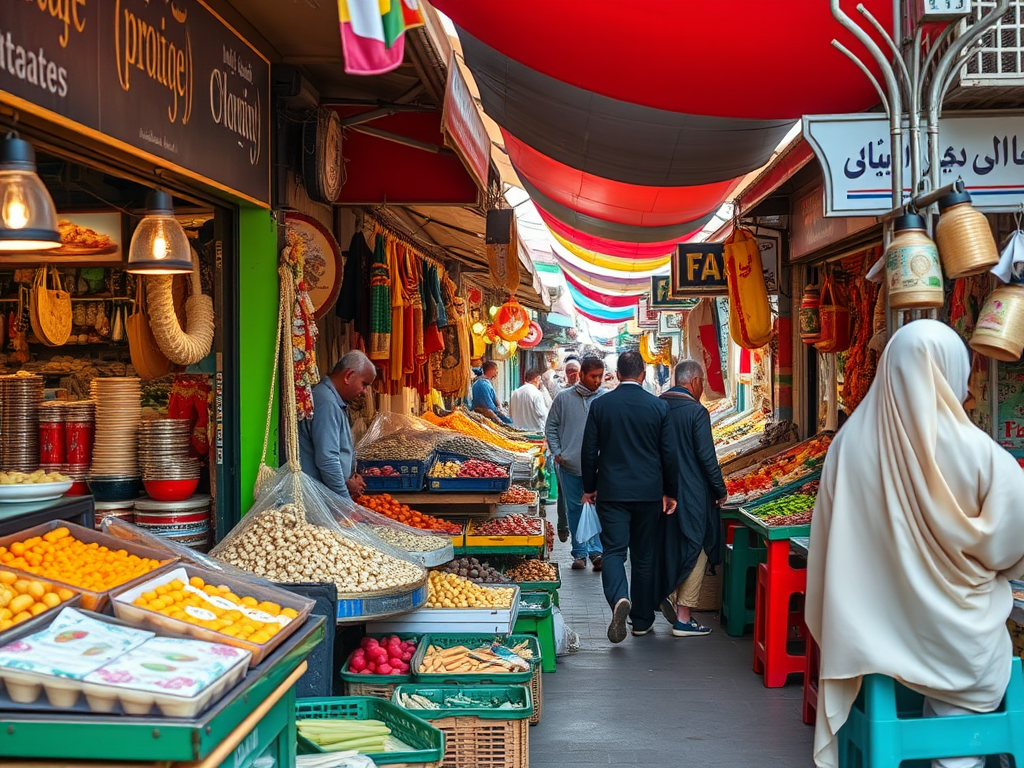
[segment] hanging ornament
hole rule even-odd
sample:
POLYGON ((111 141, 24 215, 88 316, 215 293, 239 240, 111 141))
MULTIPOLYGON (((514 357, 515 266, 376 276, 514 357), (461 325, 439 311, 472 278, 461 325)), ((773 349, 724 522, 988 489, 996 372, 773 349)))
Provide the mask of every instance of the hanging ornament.
POLYGON ((1016 362, 1024 351, 1024 285, 1004 285, 994 289, 985 302, 969 345, 976 352, 999 361, 1016 362))
POLYGON ((494 327, 499 337, 504 340, 517 342, 526 337, 529 333, 530 318, 527 310, 513 297, 500 307, 494 317, 494 327))
POLYGON ((820 340, 821 332, 821 325, 820 310, 821 300, 818 286, 814 284, 808 284, 805 288, 801 301, 798 315, 799 319, 799 332, 801 340, 806 344, 813 344, 820 340))
POLYGON ((519 346, 527 349, 536 347, 543 338, 543 332, 538 323, 531 321, 529 324, 529 331, 525 337, 519 341, 519 346))
POLYGON ((492 352, 492 359, 498 361, 503 361, 512 357, 517 350, 518 346, 517 342, 500 339, 494 345, 492 352))
POLYGON ((970 194, 962 189, 962 182, 957 182, 955 190, 937 201, 941 215, 935 229, 935 239, 945 272, 950 279, 985 273, 999 263, 999 255, 991 228, 985 215, 972 206, 970 194))

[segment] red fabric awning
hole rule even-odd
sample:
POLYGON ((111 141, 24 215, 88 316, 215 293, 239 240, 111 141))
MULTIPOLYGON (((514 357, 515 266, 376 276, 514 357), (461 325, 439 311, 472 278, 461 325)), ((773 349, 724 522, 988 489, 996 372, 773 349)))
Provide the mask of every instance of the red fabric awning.
MULTIPOLYGON (((740 0, 708 2, 657 0, 435 0, 433 4, 466 31, 507 56, 549 76, 597 94, 668 111, 741 118, 798 118, 805 114, 863 111, 878 103, 878 95, 860 70, 830 44, 834 37, 856 53, 864 54, 863 47, 832 18, 827 0, 740 0)), ((883 28, 891 29, 893 4, 890 0, 862 0, 883 28)), ((856 0, 843 0, 844 11, 857 18, 856 0)), ((861 56, 879 77, 871 56, 861 56)))
MULTIPOLYGON (((637 305, 639 293, 622 293, 620 288, 614 292, 610 292, 591 287, 576 278, 569 272, 563 269, 563 275, 567 282, 584 296, 598 303, 608 307, 619 308, 637 305)), ((649 288, 649 282, 646 287, 649 288)))

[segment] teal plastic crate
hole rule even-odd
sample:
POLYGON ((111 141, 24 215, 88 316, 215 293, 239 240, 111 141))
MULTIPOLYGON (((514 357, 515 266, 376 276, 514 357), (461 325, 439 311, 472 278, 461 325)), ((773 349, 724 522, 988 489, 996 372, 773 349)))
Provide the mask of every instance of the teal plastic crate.
MULTIPOLYGON (((392 735, 411 747, 411 750, 380 753, 364 753, 378 765, 405 764, 410 766, 429 765, 438 765, 444 757, 445 746, 443 733, 423 719, 386 700, 372 697, 328 697, 297 700, 295 708, 296 721, 307 719, 328 719, 381 720, 391 729, 392 735)), ((320 747, 297 734, 297 754, 312 754, 325 753, 320 747)))
MULTIPOLYGON (((410 672, 401 674, 364 674, 351 671, 349 664, 351 655, 346 659, 339 673, 340 677, 344 682, 352 684, 371 684, 388 685, 408 682, 412 680, 411 665, 410 672)), ((415 641, 418 648, 423 635, 417 634, 399 633, 371 633, 366 636, 379 640, 385 636, 389 637, 397 634, 402 641, 415 641)))
POLYGON ((534 704, 528 687, 521 685, 497 686, 438 686, 418 684, 404 684, 397 687, 391 701, 399 707, 398 700, 401 694, 418 694, 435 703, 440 704, 440 709, 423 709, 407 710, 426 720, 431 720, 452 717, 474 717, 493 720, 525 719, 533 716, 534 704), (457 695, 480 702, 478 706, 445 706, 443 702, 447 699, 457 695), (523 705, 514 709, 500 709, 494 702, 501 703, 507 702, 523 705))
POLYGON ((499 638, 491 634, 452 634, 448 635, 430 634, 423 636, 412 663, 414 681, 439 685, 454 683, 480 685, 501 685, 507 683, 527 683, 531 680, 533 666, 541 661, 541 651, 537 638, 530 635, 511 635, 506 638, 499 638), (433 673, 422 673, 418 672, 428 649, 431 645, 445 649, 461 645, 471 648, 492 644, 496 639, 509 649, 525 641, 532 653, 531 669, 523 672, 504 672, 462 673, 451 672, 433 673))

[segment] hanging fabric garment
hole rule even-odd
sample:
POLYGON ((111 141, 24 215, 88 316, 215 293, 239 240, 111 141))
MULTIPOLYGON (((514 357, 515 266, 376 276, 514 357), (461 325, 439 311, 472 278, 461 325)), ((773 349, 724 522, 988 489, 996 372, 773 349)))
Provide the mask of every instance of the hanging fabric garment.
POLYGON ((299 420, 312 418, 313 412, 312 388, 321 381, 315 353, 319 332, 315 317, 315 311, 304 281, 305 241, 290 229, 287 234, 288 244, 282 252, 282 263, 288 268, 287 275, 291 280, 291 293, 294 297, 293 305, 288 308, 291 313, 290 323, 296 399, 297 416, 299 420))
POLYGON ((210 443, 209 436, 211 387, 206 375, 182 374, 175 377, 169 393, 168 408, 168 417, 172 419, 188 419, 190 423, 190 456, 197 457, 205 456, 209 453, 210 443))
POLYGON ((440 329, 447 325, 448 321, 441 295, 441 290, 438 265, 427 263, 424 268, 424 277, 422 285, 424 293, 424 346, 426 355, 444 350, 444 341, 441 336, 440 329))
POLYGON ((406 386, 414 386, 412 379, 415 369, 415 304, 418 299, 418 293, 415 280, 415 265, 417 258, 414 251, 404 244, 400 244, 399 253, 399 268, 400 278, 405 304, 403 312, 403 329, 402 370, 406 386))
POLYGON ((386 239, 383 234, 377 234, 370 270, 370 300, 371 304, 370 325, 369 356, 371 360, 387 363, 390 358, 391 323, 390 290, 391 283, 386 246, 386 239))
POLYGON ((686 330, 689 350, 691 355, 702 364, 705 370, 707 390, 709 399, 718 399, 725 396, 725 392, 718 332, 714 322, 714 313, 710 299, 701 299, 694 309, 690 311, 686 321, 686 330))
POLYGON ((374 254, 360 231, 353 235, 348 249, 344 254, 346 260, 344 270, 343 281, 335 311, 336 316, 344 321, 352 321, 355 333, 360 337, 359 343, 365 346, 369 342, 370 326, 370 288, 368 280, 368 268, 374 254))
MULTIPOLYGON (((389 272, 390 276, 391 328, 389 378, 393 384, 403 381, 404 356, 405 308, 407 303, 405 297, 404 285, 400 266, 400 250, 404 252, 405 246, 393 238, 389 238, 387 246, 389 272)), ((393 386, 392 394, 396 393, 393 386)))
POLYGON ((468 319, 464 300, 455 296, 452 289, 450 296, 450 302, 447 306, 449 322, 441 331, 444 342, 444 349, 440 356, 440 375, 437 388, 446 396, 465 397, 470 379, 470 347, 468 319))

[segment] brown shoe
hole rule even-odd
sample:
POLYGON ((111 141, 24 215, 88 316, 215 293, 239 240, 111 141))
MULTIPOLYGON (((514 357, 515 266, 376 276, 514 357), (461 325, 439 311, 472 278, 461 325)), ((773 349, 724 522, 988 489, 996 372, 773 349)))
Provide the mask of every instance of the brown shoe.
POLYGON ((585 558, 578 558, 573 561, 571 568, 573 570, 585 570, 587 562, 585 558))
POLYGON ((603 560, 601 555, 598 555, 592 558, 592 567, 594 572, 598 572, 602 571, 603 567, 603 560))
POLYGON ((627 634, 626 625, 626 620, 631 610, 631 602, 627 599, 622 597, 615 605, 613 609, 612 618, 606 635, 611 643, 620 643, 625 639, 627 634))

